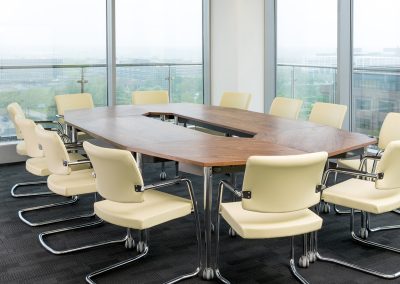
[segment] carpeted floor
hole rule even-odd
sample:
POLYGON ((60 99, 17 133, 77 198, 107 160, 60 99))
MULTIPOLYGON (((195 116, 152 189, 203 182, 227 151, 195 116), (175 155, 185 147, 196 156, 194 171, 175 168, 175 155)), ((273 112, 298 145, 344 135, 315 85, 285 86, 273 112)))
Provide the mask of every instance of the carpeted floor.
MULTIPOLYGON (((123 245, 117 244, 62 256, 53 255, 44 250, 39 243, 37 235, 43 231, 81 223, 75 221, 40 227, 32 228, 21 222, 17 215, 17 209, 63 200, 58 197, 14 198, 10 197, 10 189, 13 183, 38 179, 25 172, 23 163, 0 166, 0 283, 84 283, 86 274, 92 271, 136 255, 135 251, 126 250, 123 245)), ((195 268, 196 260, 195 238, 192 215, 182 219, 170 222, 150 230, 150 251, 148 257, 104 276, 95 279, 100 283, 161 283, 183 273, 191 271, 195 268)), ((227 226, 223 222, 221 237, 221 261, 220 268, 223 275, 233 283, 297 283, 288 268, 289 246, 289 238, 262 240, 245 240, 238 237, 232 238, 227 235, 227 226)), ((319 235, 319 245, 321 254, 344 259, 388 272, 400 271, 400 255, 358 245, 351 241, 349 234, 349 217, 331 214, 323 215, 324 221, 323 228, 319 235)), ((400 280, 384 280, 328 263, 317 262, 306 269, 299 269, 300 273, 312 283, 400 283, 400 280)), ((59 236, 49 238, 50 243, 59 248, 69 247, 90 242, 123 236, 125 229, 106 224, 101 227, 72 232, 59 236)), ((92 203, 92 196, 82 197, 77 204, 58 209, 51 209, 38 213, 25 215, 30 219, 37 220, 89 211, 92 203)), ((396 231, 372 234, 371 238, 390 244, 400 246, 400 237, 396 231)), ((400 223, 400 216, 390 213, 372 219, 373 224, 387 224, 400 223)), ((157 181, 160 167, 156 165, 146 165, 144 172, 145 182, 157 181)), ((193 180, 199 203, 202 204, 202 177, 188 176, 193 180)), ((176 185, 166 191, 184 196, 186 192, 184 185, 176 185)), ((167 172, 172 177, 174 170, 173 164, 167 162, 167 172)), ((297 239, 297 257, 301 251, 301 238, 297 239)), ((206 283, 198 278, 186 281, 186 283, 206 283)), ((226 176, 215 176, 214 189, 219 180, 226 176)))

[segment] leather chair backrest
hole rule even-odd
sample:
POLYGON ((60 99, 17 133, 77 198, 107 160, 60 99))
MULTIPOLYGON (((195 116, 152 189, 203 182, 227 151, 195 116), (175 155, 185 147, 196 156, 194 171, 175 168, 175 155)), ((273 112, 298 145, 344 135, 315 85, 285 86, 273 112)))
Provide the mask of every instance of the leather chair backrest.
POLYGON ((69 156, 65 147, 65 146, 57 132, 45 130, 41 125, 37 125, 35 129, 36 134, 39 140, 39 143, 43 149, 49 171, 53 174, 62 175, 66 175, 70 174, 71 170, 70 166, 64 166, 64 161, 69 161, 69 156))
POLYGON ((86 109, 90 109, 94 108, 94 104, 93 102, 92 95, 88 93, 80 93, 76 94, 72 94, 56 95, 55 98, 56 105, 57 109, 57 113, 60 115, 64 115, 65 111, 71 110, 86 109))
POLYGON ((396 140, 398 141, 393 141, 388 144, 385 150, 382 155, 381 159, 377 166, 377 173, 383 173, 383 179, 376 179, 375 184, 377 189, 389 189, 400 188, 400 140, 396 140))
POLYGON ((316 102, 313 107, 308 120, 312 122, 330 126, 340 129, 342 128, 343 123, 347 110, 347 106, 345 105, 334 104, 328 103, 316 102))
POLYGON ((251 199, 242 198, 242 207, 246 210, 261 212, 292 212, 308 208, 320 202, 320 194, 316 192, 316 187, 321 184, 322 175, 328 156, 327 152, 317 152, 308 154, 285 156, 253 156, 248 159, 245 171, 242 192, 251 191, 251 199))
POLYGON ((90 159, 96 176, 96 184, 97 190, 102 197, 108 200, 124 203, 140 202, 144 202, 144 193, 135 191, 135 186, 144 186, 142 176, 135 160, 129 151, 99 147, 85 141, 83 144, 84 148, 90 159))
POLYGON ((31 120, 21 116, 17 115, 15 118, 15 124, 17 125, 21 132, 24 138, 26 150, 26 152, 28 156, 33 158, 38 157, 43 157, 44 154, 42 150, 40 149, 39 144, 39 140, 35 132, 35 128, 36 126, 35 122, 31 120))
POLYGON ((248 110, 251 100, 251 95, 250 93, 230 92, 224 92, 221 99, 220 104, 221 107, 237 108, 238 109, 248 110))
POLYGON ((271 105, 269 114, 277 116, 286 118, 297 119, 300 112, 303 101, 298 99, 294 99, 282 97, 275 97, 271 105))
POLYGON ((391 141, 400 140, 400 113, 396 113, 392 112, 387 114, 383 122, 380 132, 379 136, 378 147, 383 150, 384 150, 391 141))
POLYGON ((16 130, 16 135, 18 139, 23 139, 23 135, 21 132, 21 131, 15 122, 15 118, 17 115, 21 117, 21 118, 25 118, 25 115, 21 107, 18 103, 14 102, 12 103, 11 103, 7 106, 7 110, 9 114, 10 119, 14 125, 14 126, 16 130))
POLYGON ((136 91, 132 93, 132 104, 136 105, 157 104, 168 104, 169 102, 169 98, 168 91, 164 90, 152 90, 150 91, 136 91))

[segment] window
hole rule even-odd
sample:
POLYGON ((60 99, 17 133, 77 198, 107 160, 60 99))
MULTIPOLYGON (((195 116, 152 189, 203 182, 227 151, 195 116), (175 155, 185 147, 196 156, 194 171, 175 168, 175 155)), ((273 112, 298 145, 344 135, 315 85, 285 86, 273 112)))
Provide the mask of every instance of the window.
POLYGON ((5 139, 14 139, 15 132, 7 114, 6 106, 10 103, 15 101, 19 102, 28 116, 35 119, 55 118, 55 111, 54 96, 58 94, 86 92, 92 93, 96 106, 107 104, 106 58, 106 0, 66 0, 62 1, 44 0, 29 1, 21 0, 5 0, 0 2, 0 67, 0 132, 0 138, 5 139))
POLYGON ((277 3, 277 53, 276 96, 281 96, 302 99, 304 102, 300 117, 307 118, 314 102, 318 101, 327 102, 334 102, 336 90, 337 42, 337 0, 280 0, 275 2, 277 3))
MULTIPOLYGON (((58 94, 87 92, 92 94, 96 106, 107 106, 107 43, 106 0, 38 0, 34 1, 18 0, 0 0, 0 141, 16 139, 14 127, 8 118, 6 106, 15 101, 21 104, 28 117, 35 119, 53 119, 56 112, 54 96, 58 94)), ((203 20, 203 0, 115 0, 116 32, 116 100, 118 104, 131 104, 131 92, 138 90, 168 89, 172 102, 186 102, 203 103, 203 36, 202 32, 203 20)))
POLYGON ((400 112, 400 39, 398 29, 400 23, 400 19, 398 13, 400 10, 400 2, 397 0, 354 0, 354 11, 353 28, 354 32, 353 67, 353 82, 352 99, 356 102, 353 106, 352 115, 353 125, 358 125, 356 131, 372 135, 378 135, 384 116, 391 111, 400 112), (358 101, 372 101, 373 108, 367 113, 363 112, 362 105, 358 101), (371 123, 358 123, 368 114, 371 123))
POLYGON ((131 93, 136 90, 168 90, 172 102, 186 102, 203 103, 203 86, 202 45, 202 0, 150 0, 144 1, 140 0, 116 0, 116 45, 117 67, 117 104, 131 104, 131 93))

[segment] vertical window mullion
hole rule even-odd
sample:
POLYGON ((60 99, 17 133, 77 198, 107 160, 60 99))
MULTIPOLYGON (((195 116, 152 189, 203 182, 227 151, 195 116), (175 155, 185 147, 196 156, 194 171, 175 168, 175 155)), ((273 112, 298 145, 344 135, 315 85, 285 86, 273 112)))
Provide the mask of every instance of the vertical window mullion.
POLYGON ((352 0, 338 0, 338 41, 337 72, 337 82, 336 103, 343 104, 348 106, 348 111, 343 126, 344 129, 351 130, 351 113, 352 109, 351 105, 352 81, 352 52, 353 48, 352 41, 352 0))
POLYGON ((107 22, 106 20, 107 34, 107 102, 108 106, 116 105, 116 55, 115 32, 115 0, 107 0, 106 5, 107 5, 106 14, 107 22))

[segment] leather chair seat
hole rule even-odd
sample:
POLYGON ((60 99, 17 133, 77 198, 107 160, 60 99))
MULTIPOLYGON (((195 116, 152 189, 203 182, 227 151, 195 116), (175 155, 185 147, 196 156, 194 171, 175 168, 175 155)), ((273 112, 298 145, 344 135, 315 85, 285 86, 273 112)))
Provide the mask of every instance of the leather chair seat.
MULTIPOLYGON (((354 159, 338 159, 337 161, 338 167, 342 168, 346 168, 351 169, 358 170, 360 165, 360 159, 356 158, 354 159)), ((367 163, 367 172, 371 173, 372 171, 373 161, 371 160, 369 160, 365 163, 367 163)), ((379 163, 378 161, 377 165, 379 163)))
POLYGON ((330 187, 323 192, 322 199, 326 202, 336 204, 342 206, 356 209, 376 214, 379 214, 391 211, 400 207, 400 188, 396 189, 384 189, 380 190, 375 188, 375 183, 370 181, 358 179, 350 179, 330 187))
POLYGON ((319 230, 322 225, 322 219, 312 211, 308 209, 284 213, 262 213, 253 211, 243 210, 241 202, 221 203, 221 214, 231 227, 242 237, 247 239, 270 238, 292 236, 319 230))
POLYGON ((52 191, 60 195, 65 196, 71 196, 97 192, 96 189, 95 179, 92 174, 94 170, 90 169, 84 169, 86 170, 73 171, 68 175, 55 175, 53 174, 48 177, 47 182, 48 188, 52 191))
POLYGON ((100 218, 108 222, 119 226, 141 230, 149 228, 177 218, 185 216, 191 213, 192 209, 192 204, 190 200, 154 190, 148 190, 144 192, 144 202, 138 203, 126 203, 114 202, 109 200, 105 200, 97 202, 94 205, 95 214, 100 218))
MULTIPOLYGON (((26 170, 31 173, 38 176, 49 176, 51 173, 48 168, 46 158, 42 157, 38 157, 36 158, 31 158, 26 161, 26 170)), ((70 161, 76 161, 86 159, 85 157, 77 153, 69 153, 70 161)), ((88 164, 83 164, 81 165, 75 165, 71 166, 71 169, 75 171, 79 170, 86 169, 91 166, 88 164)))
POLYGON ((31 158, 26 161, 26 170, 34 175, 39 176, 47 176, 51 174, 47 166, 47 163, 46 158, 42 157, 39 157, 35 158, 31 158))
POLYGON ((27 155, 27 153, 25 141, 20 141, 16 146, 16 152, 20 155, 27 155))

